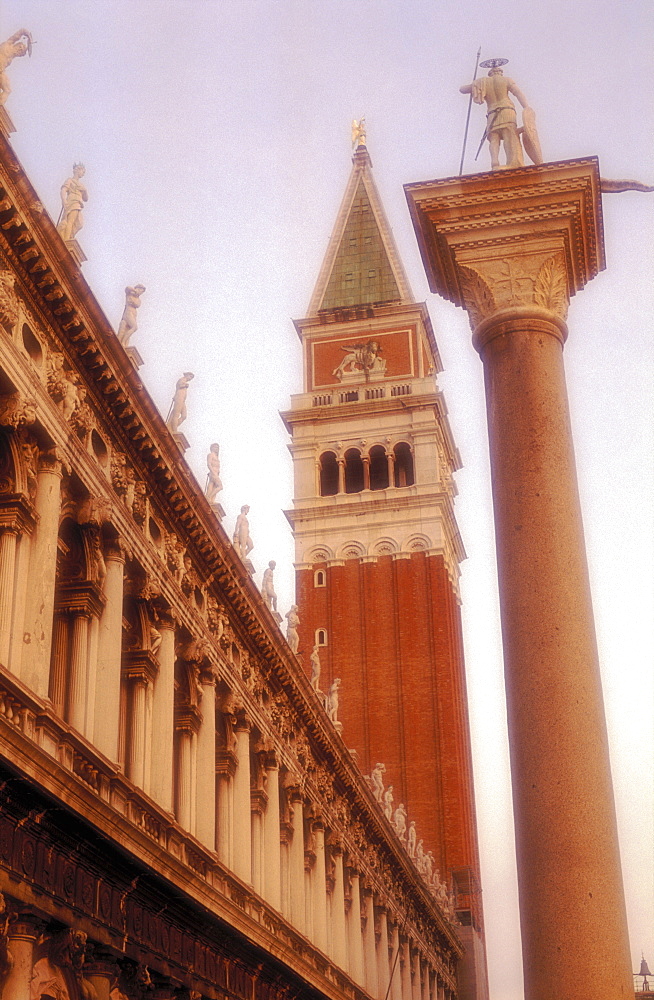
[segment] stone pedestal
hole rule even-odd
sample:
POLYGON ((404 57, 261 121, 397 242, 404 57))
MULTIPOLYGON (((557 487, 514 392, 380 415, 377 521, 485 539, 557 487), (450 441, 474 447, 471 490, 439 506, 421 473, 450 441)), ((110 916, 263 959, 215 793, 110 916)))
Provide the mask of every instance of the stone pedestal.
POLYGON ((16 131, 14 124, 4 106, 0 106, 0 131, 4 136, 8 138, 10 134, 15 133, 16 131))
POLYGON ((218 519, 218 520, 222 521, 225 517, 225 513, 224 509, 220 503, 214 502, 210 504, 211 509, 218 519))
POLYGON ((190 444, 186 438, 182 433, 178 432, 174 432, 172 435, 176 445, 182 454, 186 452, 190 446, 190 444))
POLYGON ((407 195, 431 288, 469 311, 475 345, 484 364, 499 575, 526 996, 527 1000, 583 1000, 591 982, 594 1000, 610 1000, 633 992, 605 722, 563 366, 568 299, 604 266, 598 161, 591 158, 407 186, 407 195))
POLYGON ((130 361, 136 370, 140 369, 143 366, 144 362, 140 354, 136 348, 131 346, 125 347, 125 352, 130 361))
POLYGON ((66 240, 65 244, 77 266, 80 267, 87 259, 77 240, 73 239, 71 240, 66 240))

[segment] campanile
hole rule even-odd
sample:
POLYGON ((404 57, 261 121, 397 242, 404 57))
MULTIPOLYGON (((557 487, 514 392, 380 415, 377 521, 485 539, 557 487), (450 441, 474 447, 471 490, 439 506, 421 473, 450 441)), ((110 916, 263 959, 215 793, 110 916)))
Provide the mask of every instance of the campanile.
POLYGON ((306 317, 295 323, 303 348, 303 389, 283 416, 291 435, 295 482, 293 511, 288 512, 295 539, 300 654, 308 673, 311 650, 317 645, 321 667, 320 690, 326 691, 336 677, 341 679, 339 716, 346 745, 356 752, 360 768, 368 775, 378 762, 385 766, 384 783, 393 789, 393 811, 403 802, 426 852, 431 851, 441 879, 453 885, 466 953, 461 975, 461 996, 478 1000, 487 996, 476 825, 458 587, 459 565, 465 554, 453 511, 454 473, 461 465, 436 377, 442 368, 426 304, 415 302, 373 179, 371 159, 364 144, 353 155, 353 168, 306 317))

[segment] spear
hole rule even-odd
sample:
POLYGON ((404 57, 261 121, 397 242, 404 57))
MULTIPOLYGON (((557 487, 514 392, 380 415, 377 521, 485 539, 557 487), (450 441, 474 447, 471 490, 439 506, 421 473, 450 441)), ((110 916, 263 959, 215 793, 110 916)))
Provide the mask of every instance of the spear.
MULTIPOLYGON (((468 131, 473 97, 472 92, 470 94, 466 122, 460 166, 459 175, 461 177, 463 170, 464 159, 467 142, 468 131)), ((476 80, 481 52, 481 47, 477 51, 473 80, 476 80)))

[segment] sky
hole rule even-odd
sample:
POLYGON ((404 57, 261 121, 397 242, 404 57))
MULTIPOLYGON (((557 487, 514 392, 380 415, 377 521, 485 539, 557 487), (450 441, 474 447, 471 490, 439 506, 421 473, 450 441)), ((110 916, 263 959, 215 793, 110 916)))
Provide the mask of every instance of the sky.
MULTIPOLYGON (((221 443, 224 525, 230 534, 240 506, 248 502, 257 582, 270 558, 277 560, 276 586, 283 614, 293 601, 293 544, 283 510, 292 507, 292 470, 287 435, 277 414, 302 387, 300 345, 290 319, 305 315, 351 166, 350 121, 365 115, 376 182, 416 297, 428 303, 445 371, 438 377, 462 460, 455 511, 468 556, 462 564, 461 587, 491 994, 492 1000, 522 1000, 521 958, 496 573, 482 369, 464 312, 429 293, 402 185, 458 173, 467 104, 458 87, 472 77, 476 52, 510 59, 507 68, 535 109, 545 160, 599 155, 602 176, 654 182, 654 107, 650 96, 654 9, 648 0, 542 0, 483 4, 474 0, 50 0, 0 0, 0 34, 27 27, 35 38, 33 57, 13 62, 8 110, 17 129, 12 144, 45 205, 56 220, 60 187, 77 159, 85 162, 89 200, 79 241, 88 258, 82 271, 114 327, 118 327, 127 284, 146 285, 133 342, 145 360, 140 376, 165 417, 180 373, 194 371, 184 432, 191 444, 186 459, 204 486, 209 443, 221 443)), ((571 301, 565 360, 606 705, 634 970, 644 954, 654 962, 654 693, 652 664, 654 440, 653 421, 654 195, 626 193, 603 197, 607 269, 571 301)), ((464 172, 488 168, 486 149, 473 161, 484 126, 483 109, 474 106, 464 172)))

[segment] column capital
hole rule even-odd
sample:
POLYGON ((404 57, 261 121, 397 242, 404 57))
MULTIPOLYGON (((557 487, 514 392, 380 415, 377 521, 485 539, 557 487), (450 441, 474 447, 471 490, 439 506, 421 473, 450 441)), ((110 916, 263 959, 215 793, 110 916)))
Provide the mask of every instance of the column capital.
POLYGON ((22 494, 11 494, 0 495, 0 532, 7 532, 15 534, 31 533, 35 527, 36 519, 34 508, 29 499, 22 494))
POLYGON ((564 328, 569 298, 605 267, 599 169, 597 158, 592 157, 537 166, 406 185, 405 190, 431 290, 467 310, 473 329, 509 311, 527 310, 564 328))
POLYGON ((38 472, 48 472, 62 477, 65 462, 63 453, 59 448, 51 447, 40 451, 38 457, 38 472))

